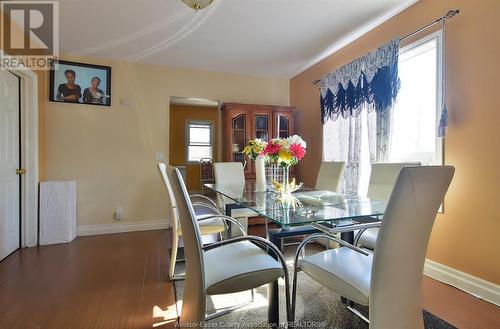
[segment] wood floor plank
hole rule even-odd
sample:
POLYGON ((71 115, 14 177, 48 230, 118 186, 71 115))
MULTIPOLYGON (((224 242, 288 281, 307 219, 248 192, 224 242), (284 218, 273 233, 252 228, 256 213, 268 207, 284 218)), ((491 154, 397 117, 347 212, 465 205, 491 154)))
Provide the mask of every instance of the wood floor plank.
MULTIPOLYGON (((168 255, 169 235, 166 230, 151 231, 84 237, 80 237, 68 244, 22 249, 0 262, 0 329, 104 329, 175 328, 174 322, 176 313, 173 284, 168 281, 168 255)), ((472 329, 500 328, 500 313, 499 308, 456 289, 425 277, 423 286, 424 308, 459 328, 472 329)), ((251 233, 262 235, 262 227, 256 226, 250 228, 251 233)))
POLYGON ((458 328, 477 329, 496 329, 500 328, 500 308, 486 301, 479 299, 456 288, 424 276, 423 287, 423 303, 425 309, 453 325, 458 328))
MULTIPOLYGON (((4 261, 0 262, 0 328, 18 329, 35 328, 46 329, 69 328, 152 328, 158 319, 152 317, 155 307, 165 309, 174 304, 173 288, 165 271, 168 259, 168 240, 166 231, 150 231, 78 238, 69 244, 20 250, 4 261)), ((168 323, 160 328, 174 328, 173 323, 168 323)))

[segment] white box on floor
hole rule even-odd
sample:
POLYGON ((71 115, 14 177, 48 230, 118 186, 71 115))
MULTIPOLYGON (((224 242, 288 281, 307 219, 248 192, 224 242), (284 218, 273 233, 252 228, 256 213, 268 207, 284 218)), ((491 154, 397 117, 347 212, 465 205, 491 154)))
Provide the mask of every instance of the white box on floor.
POLYGON ((75 181, 48 181, 40 183, 40 245, 45 245, 71 242, 76 236, 76 216, 77 194, 77 185, 75 181))

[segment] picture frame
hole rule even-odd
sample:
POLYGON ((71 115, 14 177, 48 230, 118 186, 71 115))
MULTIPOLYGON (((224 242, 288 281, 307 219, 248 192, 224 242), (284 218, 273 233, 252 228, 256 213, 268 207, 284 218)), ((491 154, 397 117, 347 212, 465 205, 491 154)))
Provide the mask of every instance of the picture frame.
POLYGON ((49 93, 49 101, 62 103, 92 105, 111 107, 111 67, 99 65, 59 60, 54 60, 52 64, 53 69, 50 70, 49 93))

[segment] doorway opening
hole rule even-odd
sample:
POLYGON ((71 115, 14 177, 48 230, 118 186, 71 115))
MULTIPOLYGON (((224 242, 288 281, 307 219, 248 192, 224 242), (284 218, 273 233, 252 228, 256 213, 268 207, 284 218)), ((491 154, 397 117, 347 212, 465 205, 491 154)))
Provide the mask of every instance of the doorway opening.
POLYGON ((221 134, 220 125, 219 101, 195 98, 175 97, 170 97, 169 126, 169 163, 179 169, 184 176, 188 190, 193 193, 198 193, 202 192, 201 173, 202 169, 200 161, 204 161, 210 159, 214 162, 219 161, 220 157, 221 134))

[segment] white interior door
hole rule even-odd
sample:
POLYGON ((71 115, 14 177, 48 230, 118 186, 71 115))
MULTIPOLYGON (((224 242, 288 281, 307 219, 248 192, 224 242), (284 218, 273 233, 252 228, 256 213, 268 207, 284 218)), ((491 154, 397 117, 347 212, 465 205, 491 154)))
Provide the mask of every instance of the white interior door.
POLYGON ((19 77, 7 71, 0 71, 0 260, 4 258, 20 247, 20 182, 21 176, 15 172, 20 166, 20 102, 19 77))

